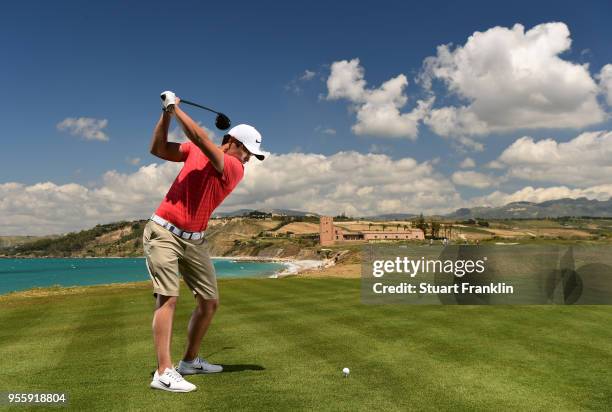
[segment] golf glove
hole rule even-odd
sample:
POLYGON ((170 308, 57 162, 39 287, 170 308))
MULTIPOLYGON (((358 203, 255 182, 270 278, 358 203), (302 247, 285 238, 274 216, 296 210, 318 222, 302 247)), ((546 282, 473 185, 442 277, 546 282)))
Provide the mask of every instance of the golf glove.
POLYGON ((176 98, 175 94, 171 91, 163 91, 160 96, 162 101, 162 107, 164 111, 168 111, 170 106, 174 106, 176 102, 176 98))

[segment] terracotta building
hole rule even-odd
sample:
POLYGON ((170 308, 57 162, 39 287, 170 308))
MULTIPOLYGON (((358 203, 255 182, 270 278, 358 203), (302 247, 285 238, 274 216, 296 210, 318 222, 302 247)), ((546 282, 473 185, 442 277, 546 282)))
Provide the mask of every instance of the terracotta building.
POLYGON ((321 216, 320 221, 320 228, 319 233, 321 246, 331 245, 336 242, 351 241, 375 241, 406 240, 410 239, 423 240, 424 236, 423 232, 419 229, 394 230, 374 231, 370 230, 366 231, 361 231, 349 232, 335 226, 333 222, 333 218, 329 216, 321 216))

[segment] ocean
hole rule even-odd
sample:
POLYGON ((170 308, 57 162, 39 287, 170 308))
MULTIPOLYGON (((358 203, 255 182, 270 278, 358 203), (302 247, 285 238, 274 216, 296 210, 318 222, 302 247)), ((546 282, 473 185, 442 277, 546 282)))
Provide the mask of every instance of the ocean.
MULTIPOLYGON (((0 259, 0 294, 30 289, 35 287, 64 286, 75 286, 144 281, 150 279, 145 265, 145 258, 44 258, 34 259, 0 259)), ((228 259, 213 259, 218 278, 251 277, 266 277, 284 269, 285 265, 277 263, 265 262, 236 261, 228 259)))

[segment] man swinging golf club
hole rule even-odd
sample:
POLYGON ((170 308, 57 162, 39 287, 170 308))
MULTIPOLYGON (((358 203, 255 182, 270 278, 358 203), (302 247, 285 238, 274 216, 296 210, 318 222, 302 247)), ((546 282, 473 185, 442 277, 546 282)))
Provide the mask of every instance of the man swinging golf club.
POLYGON ((143 242, 147 268, 151 277, 156 304, 152 325, 158 365, 150 384, 152 388, 175 392, 191 392, 197 387, 184 379, 181 375, 222 372, 222 366, 211 364, 198 356, 201 342, 210 324, 218 305, 218 294, 215 270, 207 250, 207 241, 202 237, 210 216, 215 209, 233 190, 243 177, 244 165, 252 155, 260 160, 264 160, 264 153, 260 150, 261 136, 254 127, 243 124, 233 127, 225 136, 221 147, 216 146, 204 130, 179 108, 180 99, 171 92, 163 92, 162 97, 163 112, 154 130, 150 150, 153 155, 165 160, 184 163, 183 167, 158 208, 144 228, 143 242), (186 351, 176 370, 172 365, 170 353, 173 319, 179 293, 179 272, 195 297, 196 305, 188 325, 188 340, 186 351), (182 144, 166 141, 172 114, 176 117, 189 141, 182 144))

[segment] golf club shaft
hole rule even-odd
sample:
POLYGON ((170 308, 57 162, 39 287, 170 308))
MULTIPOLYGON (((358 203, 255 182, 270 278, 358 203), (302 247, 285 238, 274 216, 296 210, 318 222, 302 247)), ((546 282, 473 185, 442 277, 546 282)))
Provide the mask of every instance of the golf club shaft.
POLYGON ((200 108, 218 114, 220 113, 216 111, 207 107, 182 99, 181 98, 180 103, 182 103, 200 108))

